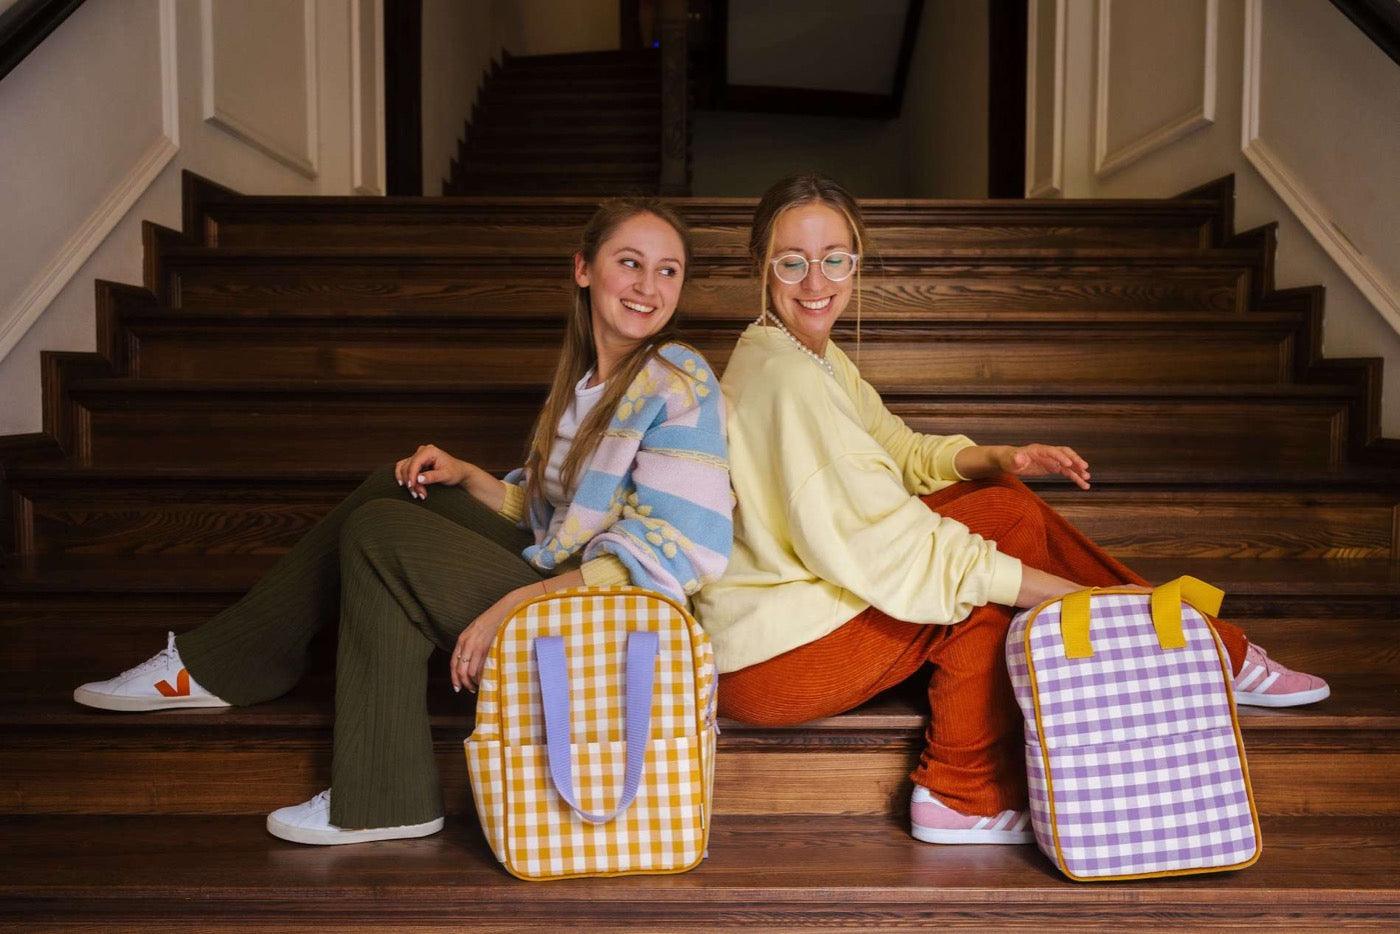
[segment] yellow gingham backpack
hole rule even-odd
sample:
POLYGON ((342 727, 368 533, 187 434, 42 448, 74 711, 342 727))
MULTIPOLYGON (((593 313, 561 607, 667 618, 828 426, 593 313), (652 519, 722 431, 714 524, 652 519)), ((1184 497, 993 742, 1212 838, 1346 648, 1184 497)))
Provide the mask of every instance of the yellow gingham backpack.
POLYGON ((509 872, 525 880, 686 871, 705 856, 709 830, 716 735, 715 714, 717 678, 711 645, 703 630, 682 605, 662 595, 638 588, 582 588, 553 593, 523 603, 504 621, 483 669, 474 731, 464 745, 478 816, 492 850, 509 872))

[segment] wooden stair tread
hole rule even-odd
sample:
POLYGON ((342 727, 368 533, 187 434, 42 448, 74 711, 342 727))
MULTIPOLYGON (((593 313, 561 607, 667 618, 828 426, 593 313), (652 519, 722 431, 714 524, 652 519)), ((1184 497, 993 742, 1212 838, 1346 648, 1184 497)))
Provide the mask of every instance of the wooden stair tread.
MULTIPOLYGON (((1034 326, 1043 334, 1083 328, 1170 330, 1183 327, 1211 328, 1211 333, 1291 328, 1299 322, 1297 313, 1253 310, 1243 314, 1212 309, 1115 310, 1093 309, 1048 311, 1012 307, 999 312, 977 312, 966 309, 941 310, 935 307, 920 319, 873 320, 862 323, 863 340, 879 339, 884 333, 893 337, 940 336, 951 328, 1001 329, 1034 326)), ((415 310, 360 304, 338 307, 282 307, 258 304, 241 307, 162 306, 154 304, 122 311, 124 322, 172 326, 246 323, 262 326, 315 325, 325 327, 448 325, 458 330, 476 320, 495 325, 507 322, 512 329, 547 332, 552 338, 558 335, 563 308, 541 319, 515 314, 502 316, 488 308, 430 306, 415 310)), ((749 324, 754 316, 747 308, 705 316, 704 323, 749 324)), ((842 344, 854 340, 854 324, 839 321, 833 335, 842 344)), ((686 330, 693 331, 704 327, 695 320, 687 320, 686 330)), ((737 340, 737 329, 725 332, 737 340)))
MULTIPOLYGON (((1014 403, 1047 399, 1070 399, 1090 401, 1167 400, 1237 401, 1242 399, 1294 401, 1348 399, 1356 394, 1353 386, 1317 383, 1133 385, 1085 383, 1080 384, 944 385, 932 391, 896 384, 877 385, 887 403, 928 401, 932 405, 964 400, 1014 403)), ((419 397, 430 394, 502 397, 538 397, 548 385, 542 374, 538 385, 481 382, 328 378, 312 379, 191 379, 120 377, 77 378, 69 384, 72 391, 93 393, 166 394, 212 393, 229 394, 287 394, 319 396, 362 395, 419 397)))
MULTIPOLYGON (((1135 471, 1114 475, 1094 470, 1092 491, 1155 494, 1179 493, 1184 500, 1193 495, 1246 492, 1287 494, 1306 493, 1322 497, 1369 493, 1400 493, 1400 475, 1392 468, 1352 464, 1325 471, 1281 471, 1269 474, 1247 475, 1216 468, 1195 470, 1184 476, 1180 471, 1135 471)), ((89 485, 170 483, 196 485, 258 485, 295 484, 304 488, 339 487, 360 482, 367 471, 357 467, 305 467, 293 465, 172 464, 168 465, 95 465, 57 460, 17 462, 6 466, 5 476, 18 480, 89 485)), ((1039 493, 1078 492, 1069 481, 1056 477, 1026 478, 1025 483, 1039 493)))
POLYGON ((271 838, 257 817, 44 817, 0 818, 0 853, 8 870, 0 884, 0 918, 65 918, 225 920, 318 922, 398 918, 404 925, 428 921, 528 924, 622 925, 715 924, 716 918, 791 929, 799 925, 919 926, 942 921, 976 926, 1012 924, 1058 931, 1070 925, 1132 924, 1134 931, 1257 922, 1261 911, 1305 924, 1395 921, 1400 912, 1400 819, 1274 818, 1263 821, 1264 853, 1247 871, 1103 885, 1082 885, 1063 879, 1033 846, 932 846, 912 840, 900 818, 718 818, 710 837, 709 859, 690 873, 527 885, 507 875, 492 856, 473 819, 454 819, 435 837, 354 847, 304 847, 271 838))
MULTIPOLYGON (((872 276, 876 271, 908 266, 1103 266, 1108 267, 1169 266, 1181 268, 1249 267, 1258 257, 1256 249, 1143 247, 1117 248, 1097 247, 1047 248, 1009 247, 941 248, 921 245, 912 249, 887 250, 881 258, 869 261, 872 276)), ((234 264, 290 262, 301 264, 327 264, 350 260, 362 265, 392 263, 404 265, 450 262, 455 265, 487 262, 506 256, 514 266, 543 261, 556 265, 566 261, 572 242, 555 245, 525 245, 503 247, 446 245, 430 243, 370 248, 332 245, 265 247, 216 247, 171 242, 162 246, 162 258, 165 262, 234 264)), ((745 250, 713 248, 697 252, 696 261, 702 269, 719 265, 747 267, 752 261, 745 250)), ((494 173, 529 175, 534 169, 503 166, 489 170, 494 173)), ((571 172, 571 167, 561 166, 548 171, 571 172)))
MULTIPOLYGON (((0 568, 0 593, 164 593, 241 591, 252 585, 276 560, 274 555, 229 555, 213 559, 202 556, 161 557, 131 556, 10 556, 0 568)), ((1400 563, 1379 559, 1251 559, 1143 558, 1134 560, 1133 568, 1151 581, 1164 581, 1186 573, 1211 582, 1230 593, 1300 595, 1340 593, 1400 596, 1400 563)))
MULTIPOLYGON (((254 706, 129 713, 93 710, 72 702, 71 691, 80 683, 114 675, 115 671, 91 672, 73 671, 60 686, 52 674, 10 674, 0 695, 0 729, 77 728, 106 731, 109 742, 130 731, 143 733, 180 728, 253 730, 284 729, 322 730, 331 727, 332 686, 324 677, 308 677, 285 697, 254 706)), ((795 749, 805 744, 821 745, 838 737, 870 737, 917 742, 929 716, 917 675, 904 685, 882 694, 853 711, 807 723, 781 727, 757 727, 721 718, 720 748, 742 745, 795 749)), ((1327 700, 1304 707, 1284 709, 1240 707, 1240 722, 1247 738, 1261 731, 1400 731, 1400 677, 1325 674, 1334 693, 1327 700)), ((436 669, 427 696, 433 728, 464 739, 473 727, 473 700, 466 694, 456 695, 436 669)), ((441 670, 444 662, 436 655, 432 664, 441 670)))

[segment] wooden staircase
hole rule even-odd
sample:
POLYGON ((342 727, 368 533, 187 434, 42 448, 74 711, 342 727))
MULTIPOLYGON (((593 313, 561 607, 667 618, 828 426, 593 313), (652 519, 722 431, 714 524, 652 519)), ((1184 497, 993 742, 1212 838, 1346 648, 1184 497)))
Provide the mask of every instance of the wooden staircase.
MULTIPOLYGON (((266 929, 704 929, 734 923, 760 930, 843 928, 1199 929, 1210 926, 1394 929, 1400 922, 1400 566, 1396 562, 1400 470, 1378 427, 1379 363, 1320 358, 1321 289, 1273 289, 1273 226, 1234 234, 1230 178, 1166 201, 870 202, 868 212, 879 260, 867 273, 861 366, 899 412, 924 431, 958 430, 987 441, 1061 440, 1092 463, 1095 490, 1036 484, 1054 506, 1153 580, 1191 572, 1228 590, 1226 611, 1280 659, 1330 678, 1335 696, 1312 708, 1242 713, 1266 843, 1261 863, 1239 874, 1088 887, 1063 881, 1032 847, 932 847, 908 838, 904 800, 925 714, 918 679, 852 713, 786 730, 723 724, 711 859, 691 874, 525 885, 499 870, 474 824, 460 742, 471 730, 471 699, 451 693, 435 658, 429 704, 451 818, 445 833, 423 840, 321 850, 267 837, 260 816, 328 785, 333 632, 314 643, 312 673, 292 695, 253 708, 132 715, 88 711, 69 700, 77 682, 116 673, 231 602, 371 468, 430 439, 498 471, 514 465, 542 394, 568 300, 568 259, 592 198, 248 198, 187 174, 183 230, 147 225, 144 287, 97 282, 97 353, 44 355, 44 435, 0 440, 12 508, 11 548, 0 571, 0 728, 5 754, 0 925, 58 930, 266 929)), ((752 200, 687 198, 676 203, 696 230, 699 251, 682 300, 690 337, 719 365, 755 306, 743 246, 752 200)))
POLYGON ((494 66, 485 79, 442 191, 443 195, 527 194, 540 195, 609 195, 657 193, 661 166, 661 96, 660 54, 657 50, 588 52, 533 56, 509 56, 494 66))

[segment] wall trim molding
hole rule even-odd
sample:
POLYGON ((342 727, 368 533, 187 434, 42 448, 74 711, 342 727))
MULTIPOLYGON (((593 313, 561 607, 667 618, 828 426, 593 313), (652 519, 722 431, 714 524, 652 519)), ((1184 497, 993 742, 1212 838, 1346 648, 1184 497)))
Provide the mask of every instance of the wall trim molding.
POLYGON ((4 359, 29 330, 171 161, 179 149, 179 103, 176 49, 176 0, 158 0, 161 66, 162 131, 137 161, 40 270, 11 306, 0 310, 0 360, 4 359))
POLYGON ((1103 179, 1151 153, 1215 122, 1219 20, 1219 0, 1205 0, 1205 26, 1203 67, 1203 89, 1201 101, 1190 110, 1110 152, 1108 146, 1111 26, 1111 0, 1098 0, 1096 7, 1094 90, 1094 170, 1096 178, 1103 179))
POLYGON ((1036 121, 1037 99, 1037 74, 1039 1, 1032 0, 1028 3, 1027 48, 1026 140, 1025 198, 1062 196, 1064 192, 1064 152, 1066 77, 1067 7, 1066 0, 1055 0, 1055 26, 1051 144, 1052 150, 1050 176, 1043 180, 1035 178, 1038 145, 1036 121))
POLYGON ((1259 115, 1262 60, 1263 0, 1245 0, 1244 61, 1241 146, 1244 156, 1341 270, 1393 328, 1400 333, 1400 290, 1361 253, 1332 218, 1324 203, 1259 135, 1259 115))
POLYGON ((383 0, 348 0, 351 55, 351 128, 352 182, 354 194, 375 196, 384 195, 385 138, 384 125, 384 89, 383 0), (374 53, 373 60, 365 63, 361 50, 364 38, 362 27, 368 5, 374 53), (364 106, 367 92, 374 102, 372 124, 367 138, 364 117, 364 106))
POLYGON ((303 27, 305 31, 304 59, 306 64, 306 155, 290 149, 261 131, 244 119, 219 107, 215 98, 213 31, 213 0, 200 0, 201 32, 201 97, 205 122, 218 127, 253 148, 310 179, 315 179, 319 174, 319 70, 317 58, 316 13, 316 0, 303 0, 303 27))

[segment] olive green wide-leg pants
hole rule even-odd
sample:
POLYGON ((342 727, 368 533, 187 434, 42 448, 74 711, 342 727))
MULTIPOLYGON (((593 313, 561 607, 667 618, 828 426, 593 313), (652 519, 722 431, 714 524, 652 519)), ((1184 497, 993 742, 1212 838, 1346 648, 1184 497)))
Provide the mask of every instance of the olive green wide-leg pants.
POLYGON ((459 488, 432 486, 425 501, 416 501, 394 481, 392 466, 379 469, 300 540, 240 601, 176 641, 182 660, 194 679, 215 695, 235 705, 249 705, 277 697, 291 689, 304 673, 308 644, 317 631, 338 620, 331 822, 346 828, 398 826, 430 821, 444 814, 426 706, 428 660, 435 645, 450 653, 462 629, 510 590, 543 579, 520 555, 533 538, 459 488))

